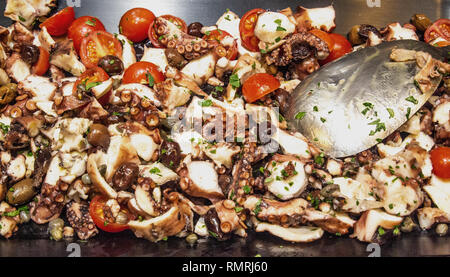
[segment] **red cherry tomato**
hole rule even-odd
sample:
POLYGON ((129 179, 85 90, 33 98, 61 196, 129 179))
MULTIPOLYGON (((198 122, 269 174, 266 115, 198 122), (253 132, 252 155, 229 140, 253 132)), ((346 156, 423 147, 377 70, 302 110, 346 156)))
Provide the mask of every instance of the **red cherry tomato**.
POLYGON ((259 39, 255 36, 254 31, 257 21, 259 14, 260 14, 266 11, 263 9, 258 8, 249 11, 242 17, 239 24, 239 28, 242 44, 247 50, 255 52, 259 52, 259 39))
POLYGON ((448 41, 450 41, 450 19, 439 19, 434 23, 425 31, 424 38, 427 43, 428 43, 434 40, 439 37, 440 37, 448 41))
POLYGON ((114 55, 120 58, 122 57, 122 46, 118 39, 111 34, 104 31, 95 31, 90 34, 82 40, 79 53, 81 60, 85 66, 89 68, 96 67, 99 60, 103 57, 107 55, 114 55))
MULTIPOLYGON (((89 213, 97 227, 104 231, 112 233, 116 233, 121 232, 129 228, 127 224, 121 224, 113 222, 109 222, 105 219, 103 211, 104 206, 108 199, 105 196, 97 195, 91 200, 89 209, 89 213)), ((134 217, 126 208, 122 207, 120 211, 128 216, 129 220, 132 220, 134 217)))
POLYGON ((50 35, 55 36, 61 36, 67 33, 68 29, 72 23, 75 19, 75 13, 73 7, 66 7, 49 18, 44 21, 44 22, 40 24, 40 28, 46 27, 47 30, 50 35))
POLYGON ((127 11, 122 17, 119 24, 119 29, 120 33, 127 37, 127 38, 133 42, 140 42, 146 39, 147 37, 150 24, 154 21, 155 17, 154 13, 147 9, 143 8, 135 8, 127 11))
POLYGON ((141 61, 133 64, 125 70, 122 81, 123 84, 134 83, 149 84, 149 82, 158 83, 163 82, 165 78, 163 73, 159 70, 158 66, 150 62, 141 61), (149 78, 149 73, 153 77, 149 78))
MULTIPOLYGON (((175 24, 182 32, 187 33, 187 26, 186 22, 182 19, 178 17, 176 17, 172 15, 163 15, 159 17, 161 17, 175 24)), ((164 44, 163 46, 159 41, 160 39, 159 37, 156 33, 156 31, 154 28, 154 20, 150 25, 149 29, 148 30, 148 36, 153 46, 157 48, 164 48, 164 44)))
POLYGON ((266 73, 257 73, 248 78, 243 85, 242 88, 243 95, 247 103, 251 103, 274 91, 280 87, 280 83, 278 79, 271 75, 266 73))
POLYGON ((228 32, 221 30, 217 29, 207 33, 203 38, 203 39, 208 41, 211 43, 216 43, 218 47, 221 43, 224 48, 217 48, 216 46, 216 54, 217 54, 221 57, 225 57, 230 60, 232 60, 236 59, 238 52, 237 42, 235 40, 228 32), (228 37, 232 39, 232 45, 223 45, 223 40, 228 37), (222 51, 224 49, 227 51, 222 51))
POLYGON ((39 46, 39 52, 40 50, 39 58, 35 65, 32 68, 32 73, 37 75, 41 76, 45 74, 49 68, 50 64, 49 63, 49 52, 43 48, 44 47, 39 46))
POLYGON ((73 92, 76 92, 79 86, 82 84, 85 86, 89 86, 89 83, 93 83, 106 81, 110 78, 109 76, 102 68, 98 67, 94 67, 87 70, 79 77, 75 83, 73 88, 73 92))
POLYGON ((311 33, 325 42, 330 50, 331 51, 334 47, 335 42, 334 41, 331 37, 329 33, 323 31, 318 29, 313 29, 309 31, 311 33))
POLYGON ((324 60, 318 62, 322 65, 323 65, 333 61, 339 58, 352 51, 352 47, 350 42, 343 36, 338 34, 333 33, 328 36, 334 41, 334 45, 332 51, 331 49, 330 55, 324 60))
POLYGON ((91 32, 96 31, 105 31, 105 27, 99 19, 91 16, 83 16, 76 19, 70 26, 68 30, 68 38, 73 40, 74 46, 78 54, 83 39, 88 36, 91 32))
POLYGON ((450 178, 450 147, 446 147, 442 146, 444 147, 437 147, 435 148, 430 152, 433 169, 433 173, 437 176, 441 178, 446 178, 444 179, 450 178))

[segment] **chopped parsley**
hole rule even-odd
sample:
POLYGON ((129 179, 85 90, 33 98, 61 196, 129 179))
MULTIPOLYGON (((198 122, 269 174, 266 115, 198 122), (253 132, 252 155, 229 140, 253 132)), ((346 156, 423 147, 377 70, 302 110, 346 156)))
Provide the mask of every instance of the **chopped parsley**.
POLYGON ((376 133, 381 131, 382 130, 386 131, 386 128, 384 123, 380 122, 380 119, 378 119, 374 121, 369 123, 369 125, 376 125, 375 130, 372 130, 369 135, 372 136, 376 134, 376 133))
POLYGON ((314 160, 316 164, 320 165, 321 167, 324 163, 324 155, 325 154, 321 153, 320 154, 316 156, 314 160))
POLYGON ((148 83, 149 81, 149 86, 152 87, 154 86, 154 80, 153 76, 149 73, 147 73, 148 83))
POLYGON ((86 84, 86 89, 87 91, 96 86, 100 85, 102 83, 100 82, 90 82, 86 84))
POLYGON ((416 105, 418 104, 418 100, 412 96, 408 96, 410 97, 405 98, 405 100, 410 102, 416 105))
POLYGON ((385 234, 385 230, 380 226, 378 229, 378 233, 381 237, 382 236, 385 234))
POLYGON ((3 134, 7 134, 9 131, 10 126, 0 122, 0 129, 2 130, 3 134))
POLYGON ((326 119, 322 117, 320 119, 322 123, 325 123, 326 121, 326 119))
POLYGON ((302 119, 303 119, 306 114, 306 112, 299 112, 295 115, 295 119, 301 120, 302 119))
POLYGON ((208 99, 203 101, 199 104, 203 107, 208 107, 212 105, 212 100, 208 99))
POLYGON ((275 42, 279 42, 281 39, 282 38, 279 37, 275 38, 275 42))
POLYGON ((390 116, 388 117, 390 118, 394 118, 394 114, 395 115, 393 110, 391 108, 387 108, 387 110, 390 116))
POLYGON ((18 17, 20 21, 24 22, 27 20, 25 18, 19 15, 18 17))
POLYGON ((244 192, 247 194, 249 194, 251 191, 251 187, 247 185, 246 184, 243 188, 244 192))
POLYGON ((234 208, 236 213, 238 213, 242 211, 243 209, 243 207, 240 207, 238 206, 234 208))
POLYGON ((260 198, 256 204, 255 208, 253 212, 254 212, 256 216, 260 213, 258 212, 261 212, 261 206, 260 208, 261 204, 261 200, 260 198))
POLYGON ((409 119, 410 117, 411 109, 409 106, 407 109, 406 118, 409 119))
POLYGON ((232 74, 230 77, 229 82, 232 86, 233 89, 236 89, 240 87, 241 85, 240 80, 237 74, 232 74))
POLYGON ((90 18, 92 19, 88 19, 86 22, 87 25, 91 26, 95 26, 96 24, 96 19, 94 18, 90 18))
POLYGON ((161 176, 161 174, 159 173, 162 171, 158 168, 156 167, 152 167, 154 168, 151 168, 149 172, 152 174, 153 174, 161 176))
POLYGON ((317 106, 314 106, 313 109, 314 112, 318 112, 319 111, 317 106))

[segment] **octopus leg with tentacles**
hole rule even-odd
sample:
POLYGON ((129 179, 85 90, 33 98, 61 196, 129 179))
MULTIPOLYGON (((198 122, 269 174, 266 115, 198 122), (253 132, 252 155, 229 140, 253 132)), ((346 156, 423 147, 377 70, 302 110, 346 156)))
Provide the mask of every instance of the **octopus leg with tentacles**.
POLYGON ((182 31, 173 23, 161 17, 157 17, 155 21, 155 30, 159 38, 160 43, 169 48, 176 49, 178 53, 184 56, 188 60, 196 59, 208 53, 215 45, 207 41, 197 37, 187 34, 182 31))

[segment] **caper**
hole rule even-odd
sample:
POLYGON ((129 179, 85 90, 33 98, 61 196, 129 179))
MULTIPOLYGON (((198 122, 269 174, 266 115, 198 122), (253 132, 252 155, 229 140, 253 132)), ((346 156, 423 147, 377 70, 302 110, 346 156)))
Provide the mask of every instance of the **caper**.
POLYGON ((102 68, 109 76, 119 75, 123 72, 124 68, 123 62, 117 57, 113 55, 108 55, 101 58, 98 63, 98 66, 102 68))
POLYGON ((121 212, 119 212, 116 218, 116 223, 121 224, 127 224, 128 222, 128 217, 125 213, 121 212))
POLYGON ((84 183, 82 184, 89 185, 91 184, 91 180, 88 174, 86 173, 87 174, 83 174, 81 178, 81 181, 84 183))
POLYGON ((29 212, 27 211, 21 211, 19 214, 20 219, 21 223, 26 223, 30 221, 31 217, 29 212))
POLYGON ((13 101, 15 98, 17 94, 17 84, 13 83, 9 83, 0 87, 0 104, 7 104, 13 101))
POLYGON ((425 15, 423 14, 414 14, 411 19, 411 22, 417 29, 418 30, 422 32, 425 32, 427 28, 431 26, 432 24, 431 20, 425 15))
POLYGON ((110 138, 108 129, 105 125, 99 124, 92 124, 89 129, 89 132, 87 136, 87 139, 90 144, 94 146, 98 146, 104 148, 102 149, 107 149, 109 145, 110 141, 110 138))
POLYGON ((36 193, 34 189, 32 184, 33 182, 31 178, 27 178, 20 181, 12 186, 8 191, 6 197, 7 202, 10 204, 15 206, 22 205, 29 202, 35 195, 36 193))
POLYGON ((411 218, 412 217, 406 217, 403 221, 400 227, 401 232, 407 233, 411 232, 416 228, 416 224, 414 222, 411 218))
POLYGON ((437 224, 435 229, 436 233, 440 236, 445 236, 447 234, 448 230, 448 225, 443 223, 439 224, 437 224))
POLYGON ((360 25, 356 25, 352 27, 352 28, 348 34, 348 38, 352 45, 358 45, 364 43, 364 39, 359 35, 360 25))
POLYGON ((196 243, 198 239, 198 236, 194 233, 191 234, 186 237, 186 242, 192 245, 196 243))

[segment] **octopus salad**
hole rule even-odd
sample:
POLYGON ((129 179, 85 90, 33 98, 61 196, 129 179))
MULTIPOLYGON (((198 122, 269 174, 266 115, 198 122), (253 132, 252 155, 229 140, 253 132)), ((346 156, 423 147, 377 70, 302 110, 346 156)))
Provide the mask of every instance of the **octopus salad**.
MULTIPOLYGON (((187 23, 175 15, 159 15, 145 8, 132 8, 121 17, 116 34, 107 32, 100 19, 90 16, 77 17, 71 6, 56 12, 56 0, 8 0, 3 14, 14 22, 11 26, 0 26, 0 235, 9 239, 28 224, 48 225, 48 237, 54 240, 76 238, 86 240, 106 232, 125 232, 153 242, 179 236, 192 244, 202 237, 223 241, 236 236, 245 237, 252 232, 266 232, 289 242, 312 242, 324 236, 347 236, 363 242, 386 242, 407 232, 428 230, 441 236, 446 235, 450 221, 450 69, 447 61, 438 61, 426 53, 397 49, 390 57, 395 61, 413 60, 421 70, 415 80, 418 88, 425 91, 434 78, 442 78, 442 82, 426 104, 415 114, 408 114, 406 123, 375 146, 356 155, 337 159, 329 156, 298 132, 291 129, 284 116, 289 106, 290 94, 302 80, 325 65, 353 51, 395 40, 422 40, 436 47, 450 46, 450 19, 440 19, 434 22, 422 14, 415 14, 409 23, 394 22, 381 28, 366 24, 356 25, 344 36, 334 33, 336 15, 333 6, 309 9, 302 7, 273 11, 257 8, 249 11, 241 17, 227 9, 214 26, 204 26, 199 22, 187 23)), ((374 122, 374 132, 384 129, 383 122, 374 122)), ((364 114, 373 112, 370 102, 365 104, 364 114)), ((306 114, 300 111, 294 118, 301 120, 306 114)))

